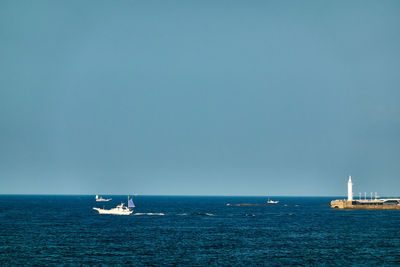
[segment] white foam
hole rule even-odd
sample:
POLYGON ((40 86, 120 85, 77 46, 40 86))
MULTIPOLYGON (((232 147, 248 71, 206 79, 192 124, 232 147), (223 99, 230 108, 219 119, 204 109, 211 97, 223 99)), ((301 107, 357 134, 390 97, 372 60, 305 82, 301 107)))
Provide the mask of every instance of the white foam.
POLYGON ((134 213, 133 215, 139 216, 142 215, 157 216, 163 216, 166 214, 162 213, 134 213))

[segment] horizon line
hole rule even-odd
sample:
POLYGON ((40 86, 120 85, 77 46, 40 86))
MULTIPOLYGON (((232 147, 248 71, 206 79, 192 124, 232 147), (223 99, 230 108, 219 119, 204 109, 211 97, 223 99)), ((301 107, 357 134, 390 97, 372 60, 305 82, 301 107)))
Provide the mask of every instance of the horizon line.
POLYGON ((97 195, 106 196, 124 196, 128 195, 133 196, 186 196, 190 197, 194 196, 203 197, 346 197, 345 195, 341 196, 337 195, 336 196, 332 195, 230 195, 220 194, 216 195, 216 194, 212 195, 198 194, 119 194, 87 194, 65 193, 0 193, 0 196, 9 195, 35 195, 40 196, 38 195, 57 196, 93 196, 97 195))

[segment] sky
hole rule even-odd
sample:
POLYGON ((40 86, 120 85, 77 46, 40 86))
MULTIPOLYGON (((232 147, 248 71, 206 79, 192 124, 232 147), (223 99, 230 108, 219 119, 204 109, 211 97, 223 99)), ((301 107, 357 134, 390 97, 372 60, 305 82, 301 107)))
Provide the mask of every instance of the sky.
POLYGON ((0 194, 96 194, 201 195, 326 196, 346 195, 348 175, 352 175, 355 194, 374 191, 383 196, 400 196, 400 1, 394 1, 167 1, 98 1, 24 1, 2 0, 0 4, 0 194))

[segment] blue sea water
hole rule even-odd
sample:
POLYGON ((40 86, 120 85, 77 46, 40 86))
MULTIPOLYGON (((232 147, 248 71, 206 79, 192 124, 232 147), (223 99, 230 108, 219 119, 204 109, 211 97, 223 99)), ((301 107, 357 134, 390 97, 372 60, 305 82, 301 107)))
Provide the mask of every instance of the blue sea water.
POLYGON ((226 203, 265 203, 266 198, 258 197, 198 197, 166 196, 135 196, 134 200, 136 205, 135 214, 129 216, 99 215, 92 207, 113 208, 122 201, 126 202, 126 196, 113 196, 110 202, 95 202, 94 196, 56 196, 0 195, 0 266, 31 265, 188 265, 192 266, 217 265, 260 265, 267 266, 312 265, 340 266, 357 265, 379 265, 394 266, 400 264, 400 211, 394 210, 379 211, 359 210, 331 210, 329 204, 332 198, 312 197, 272 197, 280 201, 278 205, 260 206, 227 206, 226 203), (165 215, 150 215, 158 212, 165 215))

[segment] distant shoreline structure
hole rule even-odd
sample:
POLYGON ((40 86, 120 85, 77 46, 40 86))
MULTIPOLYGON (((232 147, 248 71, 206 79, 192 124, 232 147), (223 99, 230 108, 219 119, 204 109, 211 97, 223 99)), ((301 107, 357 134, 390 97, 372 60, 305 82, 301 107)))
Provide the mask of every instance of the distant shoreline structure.
POLYGON ((361 199, 361 192, 359 199, 353 199, 353 184, 350 176, 349 175, 348 186, 348 197, 346 201, 346 199, 340 200, 331 200, 331 208, 336 209, 358 209, 381 210, 396 210, 396 209, 400 210, 400 198, 388 198, 384 199, 378 198, 375 192, 375 198, 372 197, 372 192, 370 199, 367 199, 365 192, 364 199, 361 199))

